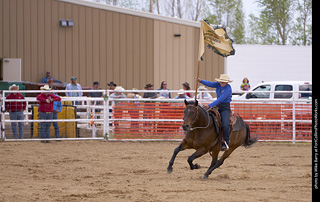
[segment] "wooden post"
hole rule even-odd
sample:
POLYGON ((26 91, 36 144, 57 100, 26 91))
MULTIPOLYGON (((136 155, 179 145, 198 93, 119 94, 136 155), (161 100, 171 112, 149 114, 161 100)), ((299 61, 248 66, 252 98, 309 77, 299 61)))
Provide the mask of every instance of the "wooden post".
MULTIPOLYGON (((195 91, 196 89, 195 96, 195 103, 197 99, 198 83, 199 83, 197 79, 196 82, 196 86, 195 91)), ((197 71, 197 75, 196 78, 200 77, 199 76, 199 75, 200 61, 198 61, 197 71)))

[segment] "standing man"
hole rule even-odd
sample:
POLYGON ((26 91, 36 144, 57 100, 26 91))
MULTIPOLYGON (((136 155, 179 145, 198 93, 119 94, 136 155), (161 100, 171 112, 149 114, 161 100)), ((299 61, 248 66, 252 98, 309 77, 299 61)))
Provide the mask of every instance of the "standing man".
MULTIPOLYGON (((58 112, 59 114, 62 110, 62 108, 63 106, 61 101, 54 101, 53 104, 53 119, 58 119, 58 112)), ((55 136, 56 138, 60 138, 60 135, 59 126, 58 122, 54 122, 51 124, 53 124, 55 132, 55 136)), ((59 97, 56 93, 52 94, 56 96, 59 97)), ((54 90, 56 90, 55 88, 54 86, 54 90)))
MULTIPOLYGON (((101 92, 89 92, 88 95, 88 97, 103 97, 103 93, 101 92)), ((93 88, 90 90, 102 90, 99 87, 99 82, 97 81, 96 80, 93 84, 93 88)), ((91 101, 90 105, 101 105, 101 102, 99 101, 91 101)), ((102 110, 100 109, 95 109, 95 112, 99 112, 102 110)), ((98 120, 100 117, 101 116, 97 116, 98 120)))
MULTIPOLYGON (((10 120, 24 120, 24 117, 23 112, 26 108, 26 102, 24 101, 13 101, 11 102, 5 102, 5 107, 6 111, 8 111, 10 116, 10 120)), ((18 124, 19 130, 19 135, 18 137, 17 124, 16 122, 11 122, 11 125, 13 134, 13 138, 17 139, 19 136, 19 139, 22 139, 24 135, 24 124, 23 122, 19 122, 18 124)), ((17 92, 12 92, 14 93, 10 93, 6 98, 7 100, 12 99, 17 100, 19 99, 23 100, 25 99, 23 95, 22 94, 17 92)), ((19 90, 19 86, 17 86, 14 84, 8 88, 10 89, 8 90, 17 91, 19 90)))
MULTIPOLYGON (((66 90, 82 90, 81 84, 77 83, 77 78, 74 76, 72 76, 71 79, 71 83, 67 84, 65 91, 66 90)), ((83 93, 81 92, 65 92, 66 96, 71 97, 82 97, 83 95, 83 93)), ((72 102, 76 105, 80 105, 80 101, 74 101, 76 102, 72 102)), ((79 109, 76 110, 79 111, 79 109)))
MULTIPOLYGON (((49 91, 52 89, 47 85, 44 86, 39 89, 43 90, 43 93, 42 93, 37 96, 37 100, 39 101, 39 109, 38 107, 39 115, 39 119, 42 120, 52 120, 53 118, 53 102, 56 101, 61 101, 61 98, 57 96, 52 94, 49 91)), ((51 122, 40 122, 40 138, 50 138, 50 130, 51 122)), ((44 143, 48 143, 51 141, 41 141, 44 143)))
POLYGON ((208 105, 207 108, 211 108, 215 106, 219 108, 218 110, 221 116, 221 117, 223 132, 224 139, 225 141, 221 148, 222 151, 226 151, 230 148, 229 147, 230 125, 230 103, 232 99, 232 90, 231 85, 227 84, 232 82, 229 78, 227 74, 221 74, 220 77, 215 79, 218 82, 212 82, 204 80, 199 79, 201 78, 196 78, 199 82, 209 87, 216 88, 217 99, 213 102, 208 105))

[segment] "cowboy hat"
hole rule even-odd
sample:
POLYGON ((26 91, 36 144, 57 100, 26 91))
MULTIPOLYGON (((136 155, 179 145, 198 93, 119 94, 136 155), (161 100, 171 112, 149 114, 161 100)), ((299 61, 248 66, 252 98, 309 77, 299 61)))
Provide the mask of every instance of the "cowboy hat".
POLYGON ((233 81, 231 80, 230 80, 228 75, 226 74, 222 74, 221 73, 220 78, 215 78, 216 81, 221 82, 231 83, 233 81))
POLYGON ((118 86, 113 90, 117 91, 121 91, 125 90, 122 86, 118 86))
MULTIPOLYGON (((178 92, 178 95, 183 95, 185 93, 183 92, 178 92)), ((184 89, 180 89, 179 91, 184 91, 184 89)))
POLYGON ((44 87, 40 87, 40 90, 50 91, 52 89, 47 85, 42 86, 44 87))
POLYGON ((19 90, 19 86, 18 86, 15 84, 14 84, 8 88, 10 89, 8 90, 12 90, 12 88, 17 87, 18 89, 16 90, 19 90))
POLYGON ((208 91, 208 89, 204 86, 200 86, 198 89, 198 91, 208 91))

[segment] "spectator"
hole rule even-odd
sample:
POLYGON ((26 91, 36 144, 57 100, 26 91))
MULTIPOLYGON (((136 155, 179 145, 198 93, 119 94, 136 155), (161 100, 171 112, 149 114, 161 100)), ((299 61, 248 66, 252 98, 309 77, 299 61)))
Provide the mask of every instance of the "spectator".
MULTIPOLYGON (((8 111, 10 116, 10 120, 24 120, 24 117, 23 112, 26 108, 26 102, 24 101, 14 101, 12 102, 5 102, 5 107, 6 111, 8 111)), ((24 124, 23 122, 19 122, 18 125, 19 129, 19 133, 18 133, 17 128, 17 122, 11 122, 11 125, 13 134, 13 138, 18 139, 16 138, 22 139, 24 135, 24 124)), ((16 100, 20 99, 23 100, 25 99, 23 95, 22 94, 17 92, 12 92, 14 93, 10 93, 6 98, 7 100, 12 99, 16 100)), ((10 89, 8 90, 17 91, 19 90, 19 86, 17 86, 14 84, 8 88, 10 89)))
MULTIPOLYGON (((71 83, 67 84, 65 91, 66 90, 82 90, 82 89, 81 85, 77 83, 77 78, 74 76, 72 76, 71 79, 71 83)), ((81 92, 66 92, 66 96, 71 97, 82 97, 83 95, 83 93, 81 92)))
MULTIPOLYGON (((103 97, 103 93, 101 92, 89 92, 88 95, 88 97, 103 97)), ((102 90, 99 87, 99 82, 97 81, 96 80, 93 84, 93 88, 90 90, 102 90)), ((91 101, 91 105, 101 105, 101 102, 99 101, 91 101)), ((95 109, 95 112, 99 112, 102 110, 100 109, 95 109)), ((96 118, 100 118, 99 116, 96 118)))
POLYGON ((40 83, 48 83, 49 79, 52 79, 54 81, 52 82, 62 83, 64 83, 60 81, 55 79, 52 77, 51 78, 51 74, 48 70, 46 73, 46 76, 42 79, 40 83))
MULTIPOLYGON (((173 99, 190 99, 190 97, 186 95, 187 94, 183 92, 179 92, 178 95, 173 99)), ((180 89, 180 91, 184 91, 184 89, 180 89)))
MULTIPOLYGON (((148 98, 152 99, 157 98, 157 93, 151 92, 146 92, 145 94, 144 92, 143 98, 148 98)), ((146 90, 153 90, 153 85, 151 84, 147 84, 145 87, 146 90)))
MULTIPOLYGON (((111 96, 110 94, 110 98, 126 98, 126 95, 124 93, 120 92, 117 92, 113 93, 111 96)), ((123 91, 126 89, 122 88, 124 87, 118 86, 113 90, 118 91, 123 91)))
MULTIPOLYGON (((58 112, 59 114, 62 110, 62 108, 63 106, 61 101, 54 101, 53 104, 53 119, 58 119, 58 112)), ((56 138, 60 138, 60 134, 58 122, 54 122, 51 124, 53 124, 55 132, 55 136, 56 138)), ((56 93, 55 93, 52 94, 56 96, 59 97, 56 93)))
POLYGON ((250 86, 249 81, 247 77, 245 77, 242 82, 241 86, 240 87, 242 91, 249 91, 250 90, 250 86))
MULTIPOLYGON (((115 84, 112 80, 111 82, 107 84, 109 88, 109 90, 114 90, 117 85, 118 84, 115 84)), ((110 95, 114 92, 110 92, 109 95, 110 95)))
MULTIPOLYGON (((201 92, 199 93, 198 92, 197 99, 200 99, 200 94, 201 93, 202 95, 202 99, 212 99, 212 96, 207 92, 201 92)), ((201 85, 198 89, 198 91, 208 91, 208 89, 206 87, 202 86, 201 85)))
MULTIPOLYGON (((182 82, 183 90, 190 90, 190 86, 188 82, 184 82, 183 84, 182 82)), ((185 93, 186 95, 187 96, 190 98, 193 97, 192 93, 188 92, 185 93)))
MULTIPOLYGON (((77 78, 73 76, 71 78, 71 83, 67 84, 65 91, 66 90, 82 90, 82 89, 81 85, 77 83, 77 78)), ((83 93, 81 92, 65 92, 66 96, 71 97, 82 97, 83 95, 83 93)), ((80 105, 80 101, 74 101, 76 102, 72 101, 73 105, 80 105)), ((79 110, 81 109, 77 109, 77 112, 81 111, 79 110)), ((78 115, 77 118, 80 118, 78 115)))
MULTIPOLYGON (((169 91, 169 89, 167 87, 167 83, 166 81, 162 81, 160 88, 156 90, 169 91)), ((171 93, 167 92, 161 92, 157 94, 160 94, 158 95, 163 97, 166 98, 171 98, 171 93)))
MULTIPOLYGON (((125 94, 121 92, 116 92, 112 94, 111 93, 110 98, 118 99, 122 99, 126 98, 125 94)), ((114 111, 114 115, 115 119, 121 119, 123 114, 123 110, 120 108, 118 108, 118 109, 114 111)), ((119 101, 113 101, 113 106, 112 108, 116 109, 119 104, 117 104, 121 102, 119 101)), ((121 91, 126 90, 120 86, 118 86, 113 90, 117 91, 121 91)), ((119 123, 119 121, 115 121, 114 123, 115 127, 115 131, 119 130, 118 129, 119 123)))
MULTIPOLYGON (((43 90, 43 93, 39 94, 36 99, 39 101, 39 109, 38 107, 39 115, 39 119, 42 120, 49 120, 53 119, 53 102, 56 101, 61 101, 61 98, 57 96, 50 93, 48 92, 52 89, 47 85, 44 86, 39 89, 43 90)), ((50 130, 51 122, 40 122, 40 138, 50 138, 50 130)), ((48 143, 51 141, 47 140, 49 141, 40 141, 43 143, 48 143)))

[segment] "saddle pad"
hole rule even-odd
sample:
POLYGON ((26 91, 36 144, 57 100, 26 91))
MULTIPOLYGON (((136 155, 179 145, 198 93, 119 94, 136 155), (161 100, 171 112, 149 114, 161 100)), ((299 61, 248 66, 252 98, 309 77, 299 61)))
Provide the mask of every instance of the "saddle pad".
POLYGON ((210 111, 209 112, 208 111, 209 115, 213 121, 216 131, 216 132, 219 136, 220 132, 219 129, 220 127, 218 123, 218 121, 215 115, 215 114, 210 111))
POLYGON ((243 127, 245 127, 245 124, 243 120, 239 117, 235 115, 232 115, 236 117, 236 121, 232 126, 232 131, 238 131, 243 127))

